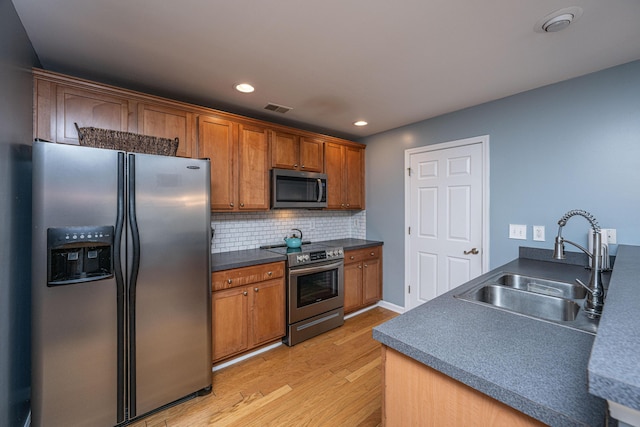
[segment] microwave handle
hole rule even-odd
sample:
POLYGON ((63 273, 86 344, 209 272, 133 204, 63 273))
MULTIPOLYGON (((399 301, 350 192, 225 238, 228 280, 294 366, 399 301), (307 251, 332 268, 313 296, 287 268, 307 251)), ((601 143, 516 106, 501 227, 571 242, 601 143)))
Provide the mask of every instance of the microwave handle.
POLYGON ((317 181, 318 187, 319 193, 318 191, 319 196, 317 200, 317 202, 321 202, 322 201, 323 193, 322 180, 318 178, 317 181))

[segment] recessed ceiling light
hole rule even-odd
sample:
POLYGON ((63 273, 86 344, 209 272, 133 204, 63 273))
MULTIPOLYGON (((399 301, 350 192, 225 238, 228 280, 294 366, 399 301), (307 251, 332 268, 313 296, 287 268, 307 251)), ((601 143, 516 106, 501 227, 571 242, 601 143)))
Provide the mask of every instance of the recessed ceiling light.
POLYGON ((255 88, 250 84, 246 83, 242 83, 235 85, 235 89, 240 92, 245 93, 250 93, 254 92, 255 88))
POLYGON ((361 121, 357 121, 353 123, 356 126, 364 126, 368 125, 368 122, 360 120, 361 121))
POLYGON ((583 14, 583 9, 579 7, 568 7, 553 12, 538 20, 534 28, 535 31, 541 33, 557 32, 566 28, 571 24, 576 22, 583 14))

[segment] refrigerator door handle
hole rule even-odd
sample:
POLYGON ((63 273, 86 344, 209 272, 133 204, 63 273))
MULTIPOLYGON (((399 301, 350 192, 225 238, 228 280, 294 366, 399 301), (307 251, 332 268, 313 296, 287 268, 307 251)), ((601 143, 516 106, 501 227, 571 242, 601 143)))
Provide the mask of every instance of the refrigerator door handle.
POLYGON ((136 287, 140 261, 140 238, 136 214, 136 190, 135 181, 136 179, 135 154, 128 154, 128 203, 129 223, 132 240, 132 263, 129 284, 128 294, 129 336, 128 336, 129 348, 129 417, 133 418, 137 415, 136 410, 136 326, 135 321, 136 317, 135 312, 136 287))
POLYGON ((122 266, 122 236, 124 227, 125 215, 125 188, 124 184, 125 170, 125 153, 119 151, 117 165, 117 212, 114 241, 113 245, 114 257, 114 266, 116 282, 117 328, 117 420, 118 423, 125 421, 125 395, 124 393, 126 381, 125 350, 125 287, 122 266))

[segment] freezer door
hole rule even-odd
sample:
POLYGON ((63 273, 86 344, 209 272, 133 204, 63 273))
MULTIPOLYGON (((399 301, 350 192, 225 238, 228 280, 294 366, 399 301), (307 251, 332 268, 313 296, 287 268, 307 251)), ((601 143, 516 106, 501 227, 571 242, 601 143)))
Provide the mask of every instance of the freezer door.
POLYGON ((131 379, 130 413, 132 417, 139 416, 166 404, 211 386, 211 345, 210 300, 211 296, 210 247, 209 161, 136 154, 129 154, 129 212, 136 214, 129 219, 131 232, 129 249, 131 270, 128 275, 136 281, 130 284, 131 379), (139 253, 139 261, 134 258, 134 253, 139 253))
MULTIPOLYGON (((105 272, 103 280, 73 280, 69 283, 48 283, 48 264, 50 259, 47 248, 48 230, 68 230, 59 235, 58 248, 55 253, 56 261, 63 271, 65 262, 72 266, 65 272, 80 275, 83 255, 76 259, 78 252, 85 254, 84 263, 96 263, 98 250, 108 250, 103 246, 95 251, 86 245, 76 244, 82 250, 64 249, 65 233, 72 242, 74 238, 92 240, 82 230, 99 230, 104 235, 110 233, 116 221, 117 177, 117 153, 113 151, 50 143, 34 142, 33 150, 32 355, 32 422, 34 426, 112 426, 117 423, 117 356, 116 283, 114 277, 105 272)), ((97 269, 85 264, 84 269, 97 269)))

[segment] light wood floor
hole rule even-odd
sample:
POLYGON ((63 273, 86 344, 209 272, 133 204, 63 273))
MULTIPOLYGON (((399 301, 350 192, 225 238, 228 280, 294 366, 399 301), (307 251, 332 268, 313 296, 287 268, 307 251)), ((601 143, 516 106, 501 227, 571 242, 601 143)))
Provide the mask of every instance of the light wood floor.
POLYGON ((381 426, 381 344, 371 338, 371 328, 396 316, 396 313, 378 307, 347 320, 343 326, 292 347, 282 346, 213 373, 213 394, 197 398, 157 413, 131 425, 138 427, 216 426, 381 426))

